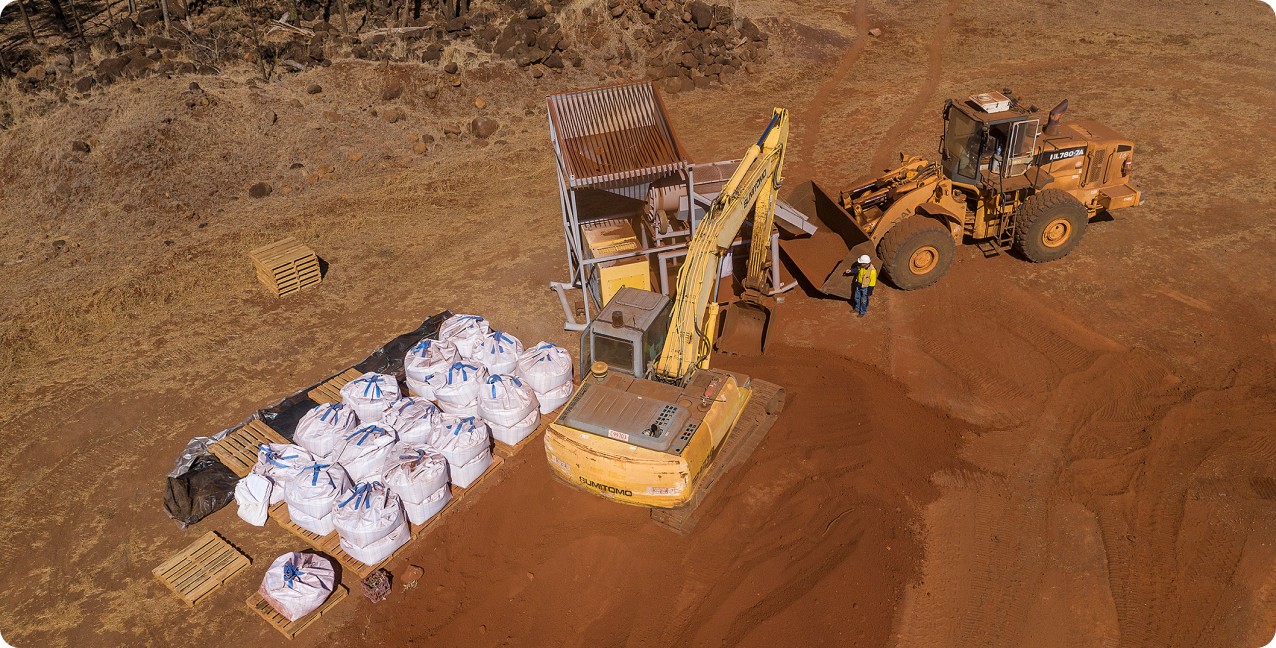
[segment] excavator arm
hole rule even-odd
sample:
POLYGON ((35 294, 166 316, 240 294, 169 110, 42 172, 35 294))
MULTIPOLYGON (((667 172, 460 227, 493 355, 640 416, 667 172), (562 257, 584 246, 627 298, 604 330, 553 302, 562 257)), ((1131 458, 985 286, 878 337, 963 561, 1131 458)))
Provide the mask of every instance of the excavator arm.
POLYGON ((765 282, 766 256, 788 136, 789 122, 787 109, 776 108, 766 129, 755 145, 751 146, 732 176, 714 201, 689 244, 686 259, 677 276, 675 301, 670 316, 670 323, 662 351, 653 366, 655 377, 664 382, 682 383, 690 373, 708 357, 711 351, 708 317, 713 288, 717 285, 719 262, 752 212, 755 216, 746 287, 756 290, 765 282))

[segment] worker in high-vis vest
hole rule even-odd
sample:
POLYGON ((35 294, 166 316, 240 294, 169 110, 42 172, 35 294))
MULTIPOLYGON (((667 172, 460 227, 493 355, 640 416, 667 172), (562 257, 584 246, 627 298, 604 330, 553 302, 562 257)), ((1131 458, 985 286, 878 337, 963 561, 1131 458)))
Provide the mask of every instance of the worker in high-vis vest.
POLYGON ((843 274, 853 275, 853 283, 852 304, 857 313, 857 317, 864 317, 867 311, 870 298, 877 282, 877 271, 871 263, 871 258, 867 255, 861 255, 857 260, 857 264, 843 274))

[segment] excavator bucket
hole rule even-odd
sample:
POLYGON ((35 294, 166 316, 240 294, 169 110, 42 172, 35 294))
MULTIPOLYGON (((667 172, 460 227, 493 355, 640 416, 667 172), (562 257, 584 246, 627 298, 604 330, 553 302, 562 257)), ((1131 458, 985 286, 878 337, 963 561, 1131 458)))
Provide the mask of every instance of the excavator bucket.
POLYGON ((812 236, 779 241, 781 248, 808 284, 826 295, 849 299, 852 292, 852 278, 842 273, 853 266, 857 257, 865 253, 875 258, 875 246, 867 234, 837 200, 814 181, 800 185, 787 200, 795 208, 813 218, 818 223, 818 229, 812 236))
POLYGON ((731 355, 756 356, 764 351, 767 328, 775 303, 775 299, 753 290, 746 290, 745 294, 738 300, 729 304, 724 314, 723 328, 717 343, 717 350, 731 355))

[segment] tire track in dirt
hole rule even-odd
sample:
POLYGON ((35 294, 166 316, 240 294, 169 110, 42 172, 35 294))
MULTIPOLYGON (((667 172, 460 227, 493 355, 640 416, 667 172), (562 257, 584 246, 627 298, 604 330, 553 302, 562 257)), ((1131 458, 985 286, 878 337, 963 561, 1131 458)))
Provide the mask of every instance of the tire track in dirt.
POLYGON ((847 77, 867 45, 868 33, 867 0, 857 0, 854 10, 853 19, 855 34, 854 40, 842 55, 832 74, 819 87, 812 98, 802 109, 798 117, 800 128, 796 130, 796 146, 790 146, 791 155, 788 164, 793 171, 792 175, 804 180, 814 178, 819 157, 816 144, 820 141, 820 125, 830 99, 847 77))
MULTIPOLYGON (((946 290, 914 310, 891 310, 889 326, 896 343, 890 359, 891 373, 909 386, 911 394, 924 401, 946 384, 949 398, 935 404, 996 430, 980 436, 968 456, 978 456, 984 475, 946 474, 935 477, 944 495, 926 511, 926 557, 921 578, 902 609, 896 637, 898 646, 1014 646, 1031 639, 1028 628, 1038 598, 1034 596, 1060 568, 1059 562, 1102 574, 1087 581, 1091 594, 1107 590, 1106 571, 1061 552, 1055 540, 1059 530, 1085 513, 1061 507, 1056 495, 1072 437, 1105 413, 1135 414, 1145 411, 1136 393, 1146 380, 1114 381, 1107 378, 1129 355, 1124 347, 1069 320, 1021 290, 970 285, 963 290, 946 290), (935 313, 960 313, 943 331, 930 331, 924 323, 935 313)), ((1110 645, 1111 635, 1074 636, 1095 645, 1110 645)))
POLYGON ((872 157, 870 173, 877 174, 892 165, 892 158, 899 139, 914 124, 930 102, 939 82, 942 69, 944 44, 953 24, 955 12, 961 0, 949 0, 943 11, 936 29, 927 46, 927 68, 926 75, 912 102, 886 132, 872 157))

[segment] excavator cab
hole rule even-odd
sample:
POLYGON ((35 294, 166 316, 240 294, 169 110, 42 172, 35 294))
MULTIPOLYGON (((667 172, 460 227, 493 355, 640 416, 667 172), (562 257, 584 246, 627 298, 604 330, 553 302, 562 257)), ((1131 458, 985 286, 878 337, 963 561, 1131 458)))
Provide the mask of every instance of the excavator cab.
POLYGON ((597 318, 592 321, 580 339, 580 375, 586 375, 595 362, 605 362, 610 369, 641 378, 646 376, 652 363, 661 352, 668 328, 672 303, 668 296, 655 292, 623 286, 607 303, 597 318))

